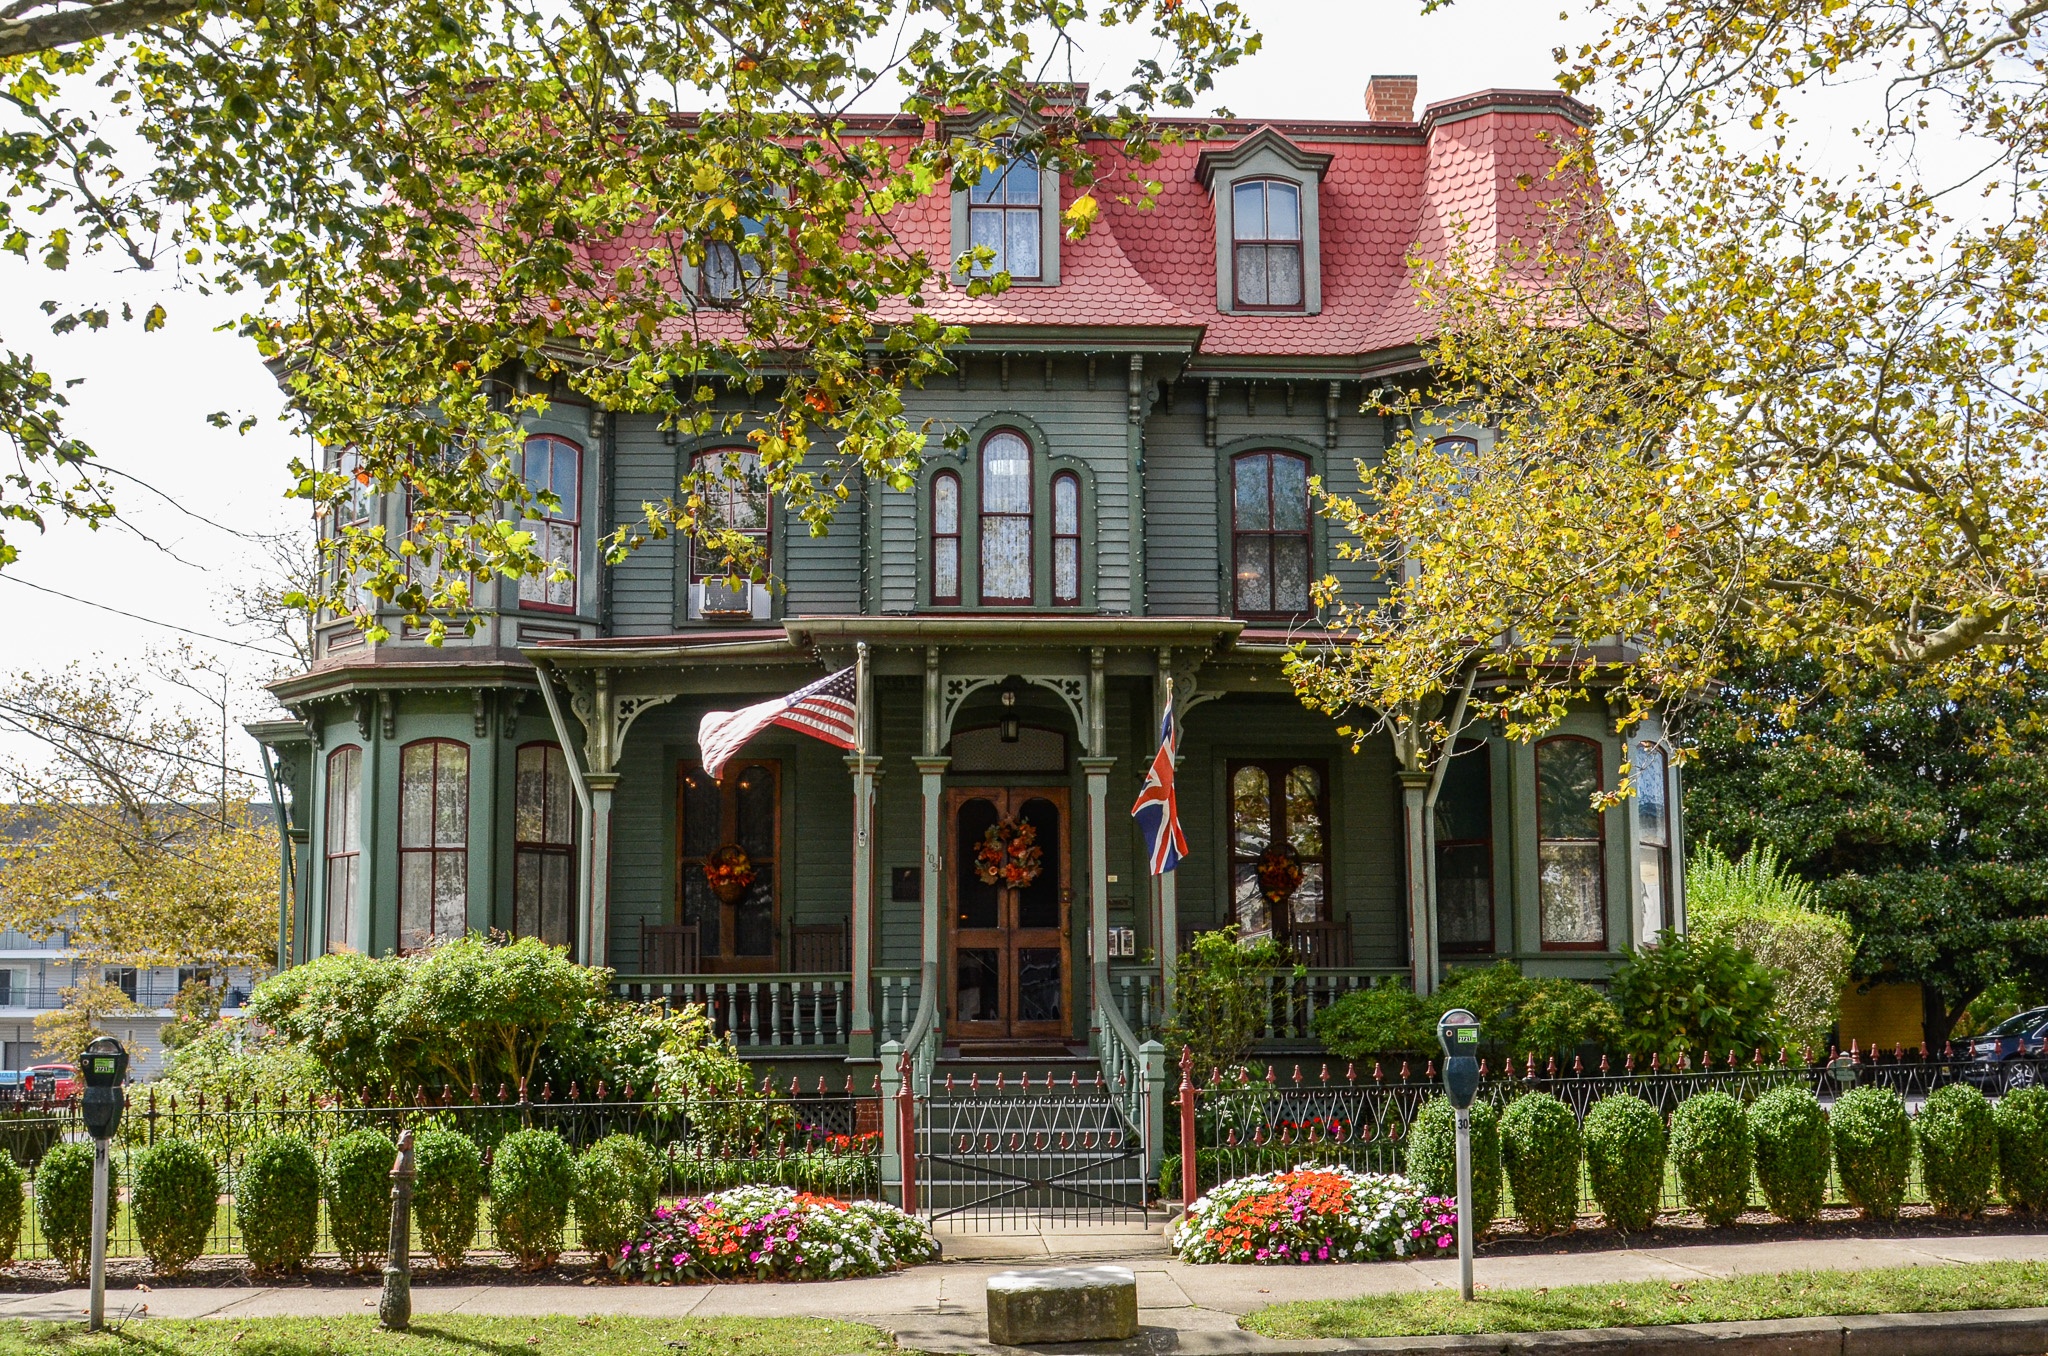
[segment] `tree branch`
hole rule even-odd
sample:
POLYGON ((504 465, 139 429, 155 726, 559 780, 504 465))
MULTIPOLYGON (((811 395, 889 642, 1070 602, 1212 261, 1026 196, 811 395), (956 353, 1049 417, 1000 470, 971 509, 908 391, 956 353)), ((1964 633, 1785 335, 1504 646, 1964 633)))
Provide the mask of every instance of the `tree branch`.
POLYGON ((84 7, 0 22, 0 59, 44 51, 166 23, 198 8, 193 0, 108 0, 84 7))

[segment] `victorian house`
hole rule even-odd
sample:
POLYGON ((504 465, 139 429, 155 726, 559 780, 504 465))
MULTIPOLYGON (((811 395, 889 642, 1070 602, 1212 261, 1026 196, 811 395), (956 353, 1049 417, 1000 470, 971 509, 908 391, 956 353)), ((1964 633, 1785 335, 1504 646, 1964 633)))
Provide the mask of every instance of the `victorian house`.
MULTIPOLYGON (((939 318, 970 327, 954 374, 908 394, 908 415, 966 432, 957 451, 933 446, 911 491, 869 487, 816 539, 759 495, 727 493, 728 522, 760 537, 782 588, 729 584, 682 542, 654 543, 607 569, 596 542, 701 461, 751 456, 731 439, 675 440, 653 418, 557 400, 531 427, 525 465, 564 505, 545 530, 576 578, 495 583, 475 632, 432 649, 398 625, 375 645, 345 621, 321 629, 316 663, 273 690, 296 719, 256 728, 286 767, 298 857, 291 903, 295 958, 344 949, 384 954, 479 929, 540 936, 615 970, 624 993, 704 998, 749 1056, 872 1057, 885 1042, 1004 1051, 1069 1046, 1121 1059, 1159 1022, 1173 960, 1193 933, 1230 924, 1284 941, 1309 974, 1273 1017, 1272 1041, 1305 1040, 1312 1011, 1346 989, 1391 976, 1429 985, 1443 967, 1509 958, 1542 973, 1601 978, 1624 949, 1682 921, 1676 778, 1646 741, 1642 794, 1600 814, 1588 802, 1616 779, 1626 751, 1604 710, 1584 709, 1534 746, 1480 737, 1456 758, 1438 806, 1433 860, 1420 860, 1422 788, 1403 781, 1384 738, 1358 751, 1293 696, 1281 667, 1289 643, 1314 635, 1310 581, 1330 572, 1355 596, 1377 587, 1310 510, 1309 478, 1352 490, 1395 431, 1361 409, 1374 386, 1418 376, 1420 328, 1409 257, 1443 252, 1453 235, 1500 249, 1541 212, 1557 144, 1590 114, 1557 92, 1485 91, 1415 109, 1413 79, 1375 77, 1360 122, 1227 122, 1146 170, 1165 185, 1150 211, 1109 201, 1085 238, 1064 240, 1057 219, 1074 188, 1026 161, 976 188, 903 208, 897 226, 938 257, 989 243, 1014 285, 990 298, 938 295, 939 318), (701 717, 789 692, 853 662, 866 647, 868 757, 772 729, 711 777, 695 743, 701 717), (1154 879, 1130 817, 1170 691, 1182 729, 1178 804, 1191 851, 1177 873, 1154 879), (1029 868, 984 880, 979 849, 1024 825, 1036 835, 1029 868)), ((366 496, 358 519, 405 531, 403 504, 366 496)), ((877 115, 859 129, 879 139, 920 137, 916 121, 877 115)), ((708 294, 735 281, 715 254, 698 282, 708 294)))

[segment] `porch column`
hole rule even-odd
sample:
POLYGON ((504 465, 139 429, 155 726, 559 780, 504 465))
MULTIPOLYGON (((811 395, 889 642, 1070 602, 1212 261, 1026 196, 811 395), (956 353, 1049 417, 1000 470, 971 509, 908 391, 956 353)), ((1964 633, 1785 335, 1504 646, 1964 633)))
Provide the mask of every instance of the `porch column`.
POLYGON ((1079 760, 1086 777, 1086 787, 1089 840, 1089 954, 1091 963, 1092 993, 1091 1011, 1114 1000, 1109 980, 1106 815, 1107 777, 1116 760, 1109 757, 1086 757, 1079 760))
POLYGON ((1408 930, 1412 984, 1416 995, 1431 995, 1436 987, 1437 968, 1435 919, 1430 904, 1430 875, 1424 817, 1425 798, 1432 775, 1419 771, 1401 771, 1396 774, 1402 792, 1409 926, 1408 930))
POLYGON ((856 1057, 869 1057, 875 1052, 871 995, 874 927, 874 862, 872 826, 879 757, 854 755, 844 761, 853 775, 855 819, 852 888, 852 919, 850 943, 851 1025, 849 1053, 856 1057))
POLYGON ((586 779, 591 800, 590 822, 589 911, 586 920, 585 964, 595 966, 608 965, 609 881, 613 795, 619 778, 617 773, 592 773, 586 779))
POLYGON ((947 755, 924 755, 913 759, 920 773, 922 799, 921 884, 920 1007, 927 996, 934 1007, 939 1002, 941 929, 940 903, 943 893, 943 779, 951 760, 947 755))

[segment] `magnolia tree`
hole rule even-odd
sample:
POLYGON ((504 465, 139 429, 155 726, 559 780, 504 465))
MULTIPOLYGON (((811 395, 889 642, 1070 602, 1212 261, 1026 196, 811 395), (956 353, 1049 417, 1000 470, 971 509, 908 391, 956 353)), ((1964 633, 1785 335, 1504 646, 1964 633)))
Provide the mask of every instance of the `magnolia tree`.
MULTIPOLYGON (((939 370, 959 333, 928 313, 937 291, 998 291, 1006 276, 973 279, 899 238, 891 213, 1029 153, 1086 191, 1064 213, 1070 232, 1086 231, 1101 191, 1145 198, 1156 108, 1185 109, 1258 41, 1231 0, 735 0, 710 6, 671 0, 244 3, 239 0, 23 0, 0 10, 0 65, 15 150, 0 166, 0 244, 56 268, 94 249, 249 297, 243 327, 285 382, 290 419, 345 462, 296 464, 297 492, 325 512, 366 491, 408 495, 410 528, 402 540, 347 526, 327 578, 352 580, 349 591, 297 591, 295 603, 350 612, 375 629, 371 598, 394 602, 436 634, 474 603, 475 579, 562 572, 522 524, 559 504, 520 473, 521 422, 567 392, 614 410, 650 412, 686 435, 720 429, 752 442, 758 461, 706 473, 755 478, 815 531, 870 480, 907 486, 928 431, 903 415, 903 390, 939 370), (1041 82, 1072 29, 1148 27, 1157 45, 1121 88, 1093 95, 1041 82), (851 109, 889 98, 923 134, 885 144, 851 109), (1132 169, 1098 186, 1094 151, 1107 145, 1132 169), (760 398, 748 418, 718 412, 717 397, 738 390, 760 398), (691 282, 710 264, 726 277, 714 305, 691 282)), ((0 366, 0 426, 17 453, 0 516, 39 523, 53 513, 95 520, 113 511, 93 453, 64 429, 65 391, 19 353, 0 366)), ((690 480, 608 541, 614 559, 641 541, 683 531, 742 574, 765 569, 749 540, 702 510, 717 486, 690 480)), ((58 329, 112 323, 109 307, 59 308, 58 329)))
POLYGON ((1348 550, 1379 566, 1388 590, 1371 598, 1322 589, 1336 643, 1296 657, 1295 681, 1312 705, 1352 714, 1353 731, 1391 730, 1406 762, 1427 770, 1466 720, 1493 719, 1522 739, 1553 727, 1571 702, 1600 699, 1624 730, 1659 710, 1674 723, 1713 692, 1739 650, 1758 662, 1809 661, 1819 688, 1845 689, 1875 674, 1975 684, 2048 644, 2044 543, 2048 289, 2037 264, 2048 192, 2038 161, 2048 142, 2048 12, 2019 0, 1741 7, 1691 0, 1602 3, 1612 31, 1564 61, 1566 87, 1597 101, 1605 114, 1593 133, 1559 146, 1550 205, 1509 249, 1469 242, 1417 273, 1430 339, 1427 382, 1383 387, 1377 402, 1404 429, 1356 498, 1324 496, 1348 550), (1824 173, 1806 152, 1808 95, 1854 78, 1876 93, 1855 169, 1824 173), (1960 185, 1917 175, 1916 137, 1935 123, 1959 128, 1973 159, 1960 185))

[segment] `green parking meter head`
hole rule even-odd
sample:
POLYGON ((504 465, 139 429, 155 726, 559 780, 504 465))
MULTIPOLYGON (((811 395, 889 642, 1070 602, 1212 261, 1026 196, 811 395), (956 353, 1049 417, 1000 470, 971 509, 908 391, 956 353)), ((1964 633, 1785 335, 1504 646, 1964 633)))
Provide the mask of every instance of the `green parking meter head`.
POLYGON ((82 1117, 89 1134, 96 1140, 111 1139, 117 1130, 125 1104, 122 1088, 128 1070, 129 1056, 120 1043, 109 1037, 100 1037, 91 1042, 80 1057, 79 1064, 84 1085, 81 1106, 82 1117))
POLYGON ((1437 1033, 1444 1052, 1444 1081, 1447 1095, 1453 1106, 1460 1110, 1469 1109, 1477 1094, 1479 1079, 1477 1058, 1480 1030, 1478 1019, 1466 1009, 1451 1009, 1439 1019, 1437 1033))

